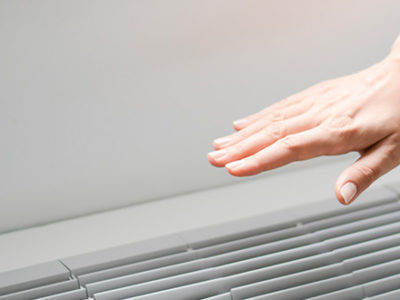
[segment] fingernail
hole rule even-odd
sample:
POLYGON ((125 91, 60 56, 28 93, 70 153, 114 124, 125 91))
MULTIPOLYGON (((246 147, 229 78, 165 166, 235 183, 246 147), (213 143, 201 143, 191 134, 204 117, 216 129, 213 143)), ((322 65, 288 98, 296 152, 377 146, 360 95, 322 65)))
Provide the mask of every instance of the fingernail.
POLYGON ((220 150, 218 151, 210 152, 209 155, 211 157, 215 160, 221 159, 222 157, 226 155, 227 151, 225 150, 220 150))
POLYGON ((214 144, 221 147, 222 146, 226 145, 230 143, 232 139, 228 137, 223 137, 225 138, 221 138, 214 140, 214 144))
POLYGON ((353 199, 357 192, 357 187, 354 183, 350 182, 349 182, 342 186, 340 192, 346 204, 349 204, 353 199))
POLYGON ((241 160, 237 161, 235 161, 227 164, 226 167, 226 168, 230 169, 234 169, 238 167, 243 164, 243 161, 241 160))
POLYGON ((237 127, 241 127, 245 125, 249 122, 247 119, 239 119, 241 120, 237 120, 233 122, 233 125, 237 127))

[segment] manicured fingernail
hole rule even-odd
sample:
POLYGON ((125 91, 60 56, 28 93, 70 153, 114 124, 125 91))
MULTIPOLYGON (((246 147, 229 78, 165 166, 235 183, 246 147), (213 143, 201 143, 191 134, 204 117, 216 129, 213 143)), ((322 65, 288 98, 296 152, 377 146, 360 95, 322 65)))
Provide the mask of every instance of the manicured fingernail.
POLYGON ((215 160, 218 160, 225 156, 227 152, 226 150, 220 150, 218 151, 211 152, 210 151, 209 156, 215 160))
POLYGON ((225 138, 221 138, 214 140, 214 145, 220 146, 221 147, 230 143, 232 139, 228 137, 223 137, 225 138))
POLYGON ((234 169, 238 167, 243 164, 243 161, 241 160, 237 161, 234 161, 230 163, 226 164, 226 168, 230 169, 234 169))
POLYGON ((344 185, 343 185, 340 191, 341 194, 346 204, 349 204, 353 199, 357 192, 357 187, 354 183, 350 182, 348 182, 344 185))
POLYGON ((246 125, 249 121, 246 119, 239 119, 241 120, 237 120, 233 122, 233 125, 236 127, 241 127, 246 125))

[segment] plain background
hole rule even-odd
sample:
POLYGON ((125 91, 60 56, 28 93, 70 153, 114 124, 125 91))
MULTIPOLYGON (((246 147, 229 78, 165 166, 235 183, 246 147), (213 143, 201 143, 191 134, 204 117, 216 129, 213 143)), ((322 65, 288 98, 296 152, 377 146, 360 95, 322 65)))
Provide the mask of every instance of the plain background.
POLYGON ((400 2, 395 0, 319 1, 184 1, 49 1, 0 1, 0 232, 48 222, 239 181, 221 170, 210 167, 206 159, 213 139, 231 132, 231 122, 320 81, 360 70, 382 59, 388 52, 400 29, 400 2))

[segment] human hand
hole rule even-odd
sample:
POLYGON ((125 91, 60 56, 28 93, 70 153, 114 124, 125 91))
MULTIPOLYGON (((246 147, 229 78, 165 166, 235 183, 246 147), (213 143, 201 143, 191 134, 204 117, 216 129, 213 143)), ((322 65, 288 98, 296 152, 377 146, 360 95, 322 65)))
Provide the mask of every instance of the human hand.
POLYGON ((295 161, 301 161, 324 155, 336 155, 356 151, 360 153, 360 158, 340 175, 336 182, 335 191, 338 200, 344 204, 349 204, 378 178, 400 164, 400 36, 388 57, 379 63, 358 73, 320 83, 243 119, 233 122, 236 133, 214 140, 215 151, 208 154, 210 163, 218 167, 226 167, 230 174, 237 176, 247 176, 277 168, 295 161))

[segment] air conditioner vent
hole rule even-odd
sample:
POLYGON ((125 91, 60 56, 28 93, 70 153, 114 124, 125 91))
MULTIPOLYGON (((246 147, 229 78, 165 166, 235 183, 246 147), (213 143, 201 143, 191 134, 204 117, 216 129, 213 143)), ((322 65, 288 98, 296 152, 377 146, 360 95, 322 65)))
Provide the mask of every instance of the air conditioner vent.
POLYGON ((196 230, 67 258, 57 261, 0 274, 0 299, 77 299, 115 300, 124 299, 148 300, 181 299, 235 300, 242 299, 310 299, 314 300, 331 299, 400 299, 400 204, 398 196, 384 189, 369 193, 351 207, 341 207, 331 200, 276 213, 196 230))

